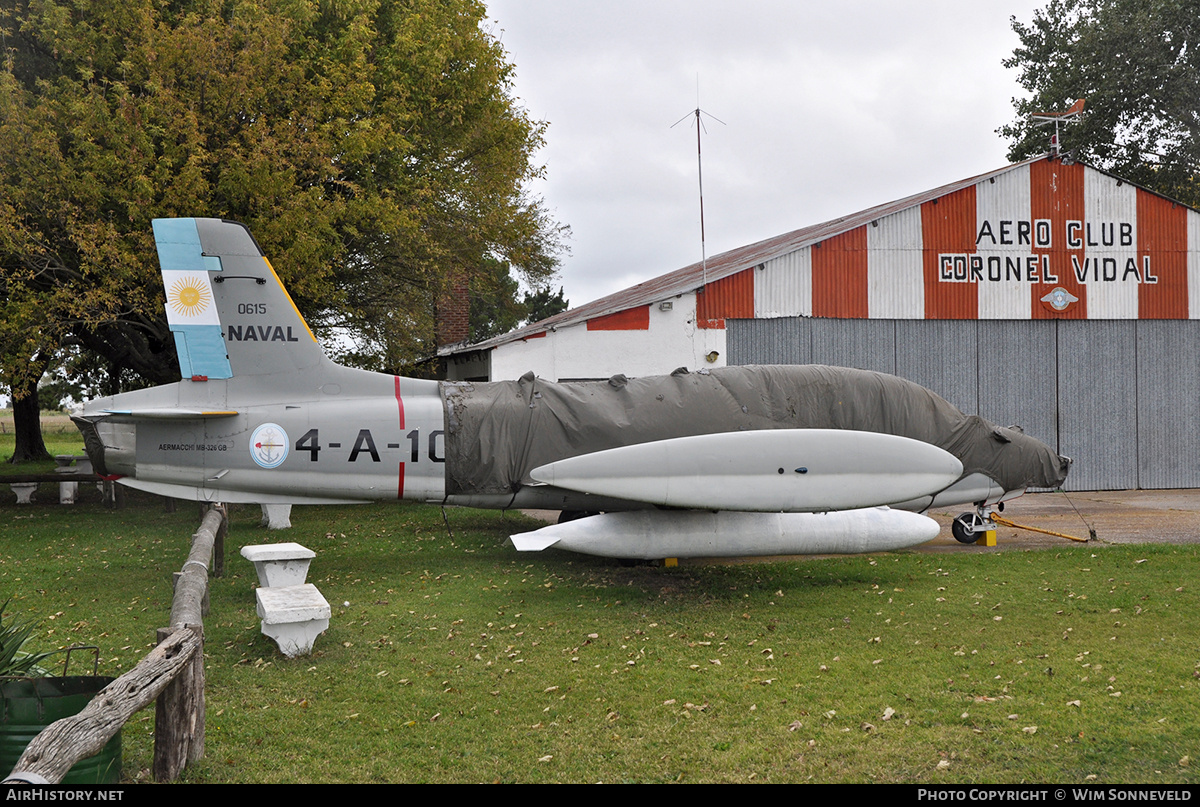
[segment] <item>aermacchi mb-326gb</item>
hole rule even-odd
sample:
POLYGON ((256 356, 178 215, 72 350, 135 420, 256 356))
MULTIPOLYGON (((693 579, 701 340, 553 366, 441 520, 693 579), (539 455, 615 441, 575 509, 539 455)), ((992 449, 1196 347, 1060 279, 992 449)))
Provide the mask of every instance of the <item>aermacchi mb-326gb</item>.
POLYGON ((329 360, 246 227, 215 218, 157 219, 153 225, 166 293, 166 311, 181 362, 181 382, 94 400, 76 417, 96 469, 130 487, 190 500, 257 503, 341 503, 401 499, 489 508, 542 508, 587 515, 510 538, 518 551, 554 547, 603 556, 639 559, 881 551, 920 544, 937 535, 938 523, 920 513, 932 506, 975 505, 955 525, 956 538, 969 541, 992 507, 1033 487, 1056 488, 1066 477, 1069 460, 1017 430, 963 414, 934 393, 895 376, 824 366, 732 367, 643 378, 556 384, 527 375, 516 381, 476 383, 410 379, 340 366, 329 360))

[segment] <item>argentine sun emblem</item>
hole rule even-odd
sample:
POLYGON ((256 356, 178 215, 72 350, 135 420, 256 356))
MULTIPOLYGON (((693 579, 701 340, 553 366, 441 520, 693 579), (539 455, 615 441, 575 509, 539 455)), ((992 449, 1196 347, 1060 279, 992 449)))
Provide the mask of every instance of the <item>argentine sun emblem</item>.
POLYGON ((275 423, 265 423, 256 428, 252 433, 250 439, 250 450, 252 457, 257 464, 266 469, 272 469, 281 465, 288 455, 289 447, 288 437, 284 429, 275 423))
POLYGON ((203 280, 192 276, 184 276, 174 280, 167 294, 168 305, 180 316, 186 318, 195 318, 204 312, 212 301, 211 293, 203 280))

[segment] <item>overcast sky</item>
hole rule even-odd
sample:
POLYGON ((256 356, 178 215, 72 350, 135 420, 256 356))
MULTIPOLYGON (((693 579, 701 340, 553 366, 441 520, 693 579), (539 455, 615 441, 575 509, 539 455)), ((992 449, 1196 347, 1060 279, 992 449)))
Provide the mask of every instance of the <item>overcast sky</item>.
POLYGON ((1019 43, 1008 20, 1013 16, 1027 24, 1044 3, 1027 0, 996 2, 863 0, 833 3, 757 0, 735 4, 703 0, 486 0, 489 23, 516 67, 515 93, 533 118, 548 122, 547 144, 537 157, 547 173, 532 189, 573 233, 559 280, 575 306, 701 259, 695 120, 671 126, 698 106, 710 115, 702 132, 705 226, 708 256, 1007 165, 1005 144, 994 131, 1013 118, 1011 98, 1020 94, 1015 72, 1000 65, 1019 43))

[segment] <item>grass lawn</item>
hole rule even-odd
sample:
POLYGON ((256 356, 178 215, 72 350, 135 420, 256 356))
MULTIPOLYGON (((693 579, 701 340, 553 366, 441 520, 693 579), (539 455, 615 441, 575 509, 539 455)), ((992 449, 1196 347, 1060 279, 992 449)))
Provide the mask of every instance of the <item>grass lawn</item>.
MULTIPOLYGON (((394 506, 294 507, 292 531, 269 534, 258 526, 258 508, 235 508, 227 552, 227 577, 212 582, 212 610, 206 621, 207 757, 183 777, 191 782, 898 782, 943 783, 1036 782, 1195 783, 1200 747, 1200 646, 1196 626, 1200 553, 1195 546, 1064 545, 1060 551, 883 554, 770 563, 622 568, 607 561, 553 551, 524 556, 503 545, 506 535, 532 525, 516 513, 394 506), (258 630, 252 567, 237 555, 242 544, 296 540, 317 551, 309 576, 333 606, 331 625, 309 658, 286 661, 258 630)), ((14 598, 8 609, 40 619, 45 644, 94 643, 102 647, 102 674, 119 675, 146 653, 170 609, 170 574, 181 566, 200 516, 192 504, 165 513, 160 499, 133 495, 126 510, 106 512, 93 489, 76 507, 0 504, 0 596, 14 598)), ((153 714, 147 709, 125 727, 125 775, 146 778, 153 714)))
MULTIPOLYGON (((82 437, 66 413, 56 412, 43 412, 41 417, 43 441, 51 456, 63 454, 84 455, 84 446, 82 437)), ((13 465, 9 461, 13 453, 15 443, 13 413, 11 409, 0 409, 0 476, 33 473, 48 473, 54 470, 55 464, 54 460, 13 465)))

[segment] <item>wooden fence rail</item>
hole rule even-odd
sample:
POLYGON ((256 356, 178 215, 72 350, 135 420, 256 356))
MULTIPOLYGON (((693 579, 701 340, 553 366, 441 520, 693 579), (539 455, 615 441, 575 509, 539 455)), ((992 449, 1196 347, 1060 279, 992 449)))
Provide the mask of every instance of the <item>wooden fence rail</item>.
POLYGON ((204 753, 204 686, 202 618, 207 607, 208 560, 215 557, 218 577, 223 569, 223 540, 227 525, 225 510, 219 505, 208 511, 198 531, 194 534, 190 555, 177 577, 169 627, 158 630, 159 643, 140 663, 105 687, 79 714, 55 721, 32 740, 5 783, 57 784, 76 762, 98 753, 135 713, 157 698, 153 774, 157 781, 175 780, 187 763, 201 759, 204 753))

